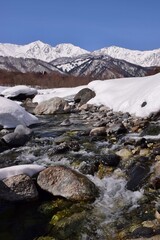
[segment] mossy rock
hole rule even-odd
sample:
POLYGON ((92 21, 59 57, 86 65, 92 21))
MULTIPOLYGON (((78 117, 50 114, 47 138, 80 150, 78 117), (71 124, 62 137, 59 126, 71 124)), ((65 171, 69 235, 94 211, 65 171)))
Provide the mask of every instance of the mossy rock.
MULTIPOLYGON (((90 209, 89 205, 84 202, 80 202, 80 203, 73 204, 73 202, 69 207, 69 204, 64 207, 64 206, 63 204, 63 209, 62 209, 55 214, 53 216, 50 222, 51 225, 56 225, 57 223, 58 222, 63 219, 69 217, 71 217, 74 213, 78 213, 82 212, 87 209, 88 210, 90 209)), ((69 203, 71 204, 71 202, 69 203)))
POLYGON ((70 214, 69 211, 63 211, 63 214, 61 211, 61 217, 59 212, 59 216, 58 215, 54 216, 54 221, 52 218, 51 223, 54 223, 54 225, 51 231, 51 234, 57 238, 60 239, 72 239, 74 235, 74 239, 78 239, 78 236, 79 234, 80 236, 82 227, 85 223, 86 216, 86 212, 84 211, 76 213, 73 213, 70 217, 69 214, 70 214), (59 221, 58 218, 58 216, 59 217, 59 221), (63 215, 63 219, 62 217, 63 215))
POLYGON ((39 210, 45 214, 51 214, 52 212, 52 217, 47 228, 48 228, 48 236, 34 239, 35 240, 58 240, 62 239, 69 240, 74 236, 74 240, 78 240, 82 238, 79 238, 81 226, 83 226, 86 218, 88 215, 88 213, 92 207, 84 202, 76 203, 71 202, 64 199, 57 199, 56 201, 49 203, 45 203, 41 205, 39 210))
POLYGON ((46 215, 51 215, 51 216, 57 212, 58 211, 60 211, 64 209, 65 208, 71 207, 70 206, 74 203, 72 202, 62 198, 59 198, 54 201, 50 201, 45 203, 40 206, 38 210, 42 213, 46 215))

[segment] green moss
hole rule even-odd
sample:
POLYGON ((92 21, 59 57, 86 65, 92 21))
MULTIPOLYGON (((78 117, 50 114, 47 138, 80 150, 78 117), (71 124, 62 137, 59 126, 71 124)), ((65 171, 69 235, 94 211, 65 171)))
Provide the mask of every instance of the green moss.
POLYGON ((53 201, 47 202, 43 204, 39 207, 39 211, 44 214, 47 215, 52 215, 58 211, 63 210, 63 209, 71 206, 72 204, 73 203, 69 201, 64 199, 60 199, 58 198, 57 200, 53 201))

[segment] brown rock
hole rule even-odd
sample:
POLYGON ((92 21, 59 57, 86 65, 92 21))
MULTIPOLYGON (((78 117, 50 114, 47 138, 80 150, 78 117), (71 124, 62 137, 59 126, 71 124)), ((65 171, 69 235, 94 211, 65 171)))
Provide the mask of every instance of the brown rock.
POLYGON ((86 176, 68 167, 60 165, 56 165, 58 166, 53 166, 48 168, 41 172, 40 173, 37 180, 38 185, 44 190, 45 190, 51 193, 55 196, 61 196, 66 198, 70 200, 74 200, 79 201, 96 199, 95 198, 98 192, 97 188, 94 183, 89 180, 86 176))

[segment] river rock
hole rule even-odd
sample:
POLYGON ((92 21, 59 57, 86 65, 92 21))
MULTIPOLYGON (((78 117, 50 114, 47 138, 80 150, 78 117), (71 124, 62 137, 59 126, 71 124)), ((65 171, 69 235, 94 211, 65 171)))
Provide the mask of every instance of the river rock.
POLYGON ((90 135, 93 136, 105 136, 106 134, 106 127, 95 127, 97 128, 93 128, 90 132, 90 135))
POLYGON ((79 104, 80 106, 86 103, 91 99, 95 97, 95 92, 88 88, 83 88, 85 89, 82 89, 76 94, 74 98, 74 102, 79 104))
POLYGON ((34 111, 35 114, 38 115, 44 115, 42 114, 46 115, 59 113, 64 113, 69 112, 70 108, 70 107, 67 101, 66 101, 62 98, 58 97, 54 97, 49 100, 39 103, 36 107, 34 111))
POLYGON ((108 155, 101 156, 100 162, 104 165, 107 166, 115 167, 118 166, 119 163, 121 159, 121 157, 116 154, 106 154, 108 155))
POLYGON ((147 177, 148 177, 150 172, 150 168, 147 163, 148 162, 140 162, 137 160, 138 163, 133 166, 129 171, 129 179, 127 183, 126 187, 128 190, 135 191, 139 189, 142 185, 147 177))
POLYGON ((33 133, 32 130, 22 125, 18 125, 15 129, 14 132, 6 134, 6 135, 2 137, 2 140, 8 145, 6 146, 12 147, 16 147, 23 146, 31 137, 33 133))
POLYGON ((157 161, 154 166, 153 169, 153 170, 150 181, 152 186, 156 189, 159 189, 160 187, 160 161, 157 161))
POLYGON ((72 200, 78 201, 89 200, 94 200, 98 193, 98 190, 94 183, 89 180, 86 176, 68 167, 61 165, 56 165, 47 168, 38 175, 37 182, 38 184, 42 189, 47 191, 53 194, 53 196, 61 196, 67 199, 72 200))
POLYGON ((120 150, 115 153, 123 159, 123 160, 127 160, 128 159, 133 155, 131 150, 127 149, 128 148, 124 148, 120 150))
POLYGON ((110 134, 108 135, 113 134, 123 134, 127 133, 127 130, 125 126, 121 123, 116 123, 118 124, 114 124, 107 129, 107 134, 110 134))
POLYGON ((136 238, 139 237, 146 237, 148 240, 148 238, 153 236, 154 234, 154 230, 152 228, 148 227, 139 227, 133 231, 132 236, 136 238))
POLYGON ((27 201, 34 200, 38 198, 38 192, 35 185, 33 181, 29 176, 22 174, 14 176, 0 181, 0 199, 6 200, 9 201, 27 201))
POLYGON ((159 135, 160 133, 160 124, 158 123, 154 124, 150 123, 151 124, 147 124, 149 125, 142 131, 141 136, 150 135, 159 135))

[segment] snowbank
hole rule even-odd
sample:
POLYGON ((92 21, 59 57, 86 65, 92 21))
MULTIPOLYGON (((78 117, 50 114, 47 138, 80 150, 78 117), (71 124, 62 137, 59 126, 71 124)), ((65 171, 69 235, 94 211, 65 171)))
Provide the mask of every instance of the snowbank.
POLYGON ((0 180, 2 180, 10 177, 13 176, 21 174, 23 174, 27 175, 31 177, 37 173, 45 169, 45 167, 38 165, 30 164, 27 164, 23 165, 18 165, 9 167, 1 168, 0 171, 0 180))
POLYGON ((128 112, 137 116, 143 117, 147 116, 151 113, 160 110, 160 73, 152 76, 145 77, 127 78, 110 80, 100 81, 101 80, 94 81, 88 84, 89 88, 96 92, 96 96, 87 103, 98 105, 103 104, 116 111, 128 112))
POLYGON ((38 90, 38 95, 35 96, 33 100, 33 102, 41 103, 41 102, 49 100, 55 97, 59 97, 67 99, 69 99, 77 93, 82 89, 86 87, 87 86, 77 86, 79 87, 69 88, 58 88, 42 90, 38 90))
POLYGON ((0 125, 1 125, 5 128, 14 128, 18 125, 21 124, 25 126, 29 126, 33 124, 35 124, 39 122, 38 118, 25 111, 25 109, 20 106, 15 102, 10 100, 3 97, 0 97, 0 125))

